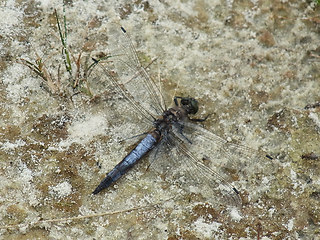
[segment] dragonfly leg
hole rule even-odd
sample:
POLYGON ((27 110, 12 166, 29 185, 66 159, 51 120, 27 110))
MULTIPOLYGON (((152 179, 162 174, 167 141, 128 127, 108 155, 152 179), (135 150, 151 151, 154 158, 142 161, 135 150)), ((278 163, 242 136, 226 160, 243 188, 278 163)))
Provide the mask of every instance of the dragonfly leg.
POLYGON ((192 144, 191 140, 186 137, 183 132, 184 125, 183 124, 179 124, 175 126, 179 129, 178 130, 179 134, 186 140, 191 144, 192 144))
POLYGON ((212 115, 211 113, 206 116, 207 117, 201 118, 189 118, 190 121, 197 122, 202 122, 206 121, 209 116, 212 115))
POLYGON ((174 98, 174 102, 176 106, 179 106, 178 99, 182 98, 180 97, 175 96, 174 98))

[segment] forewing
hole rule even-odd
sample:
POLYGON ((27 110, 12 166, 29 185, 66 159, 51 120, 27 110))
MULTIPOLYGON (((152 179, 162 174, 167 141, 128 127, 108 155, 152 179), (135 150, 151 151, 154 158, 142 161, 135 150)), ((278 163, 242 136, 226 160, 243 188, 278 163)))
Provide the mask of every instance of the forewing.
MULTIPOLYGON (((242 191, 249 193, 251 197, 259 197, 264 185, 263 180, 265 175, 271 175, 274 170, 275 166, 271 160, 273 159, 263 151, 259 151, 243 145, 230 142, 220 137, 196 124, 185 122, 183 126, 183 133, 192 143, 188 145, 188 149, 194 153, 198 159, 199 159, 212 169, 217 175, 222 176, 225 182, 236 184, 239 182, 242 191)), ((175 135, 184 140, 177 130, 175 135)))
POLYGON ((159 88, 150 77, 146 70, 141 64, 138 58, 137 53, 125 29, 116 24, 110 24, 110 28, 108 30, 108 57, 104 60, 96 60, 96 65, 92 71, 95 76, 95 80, 98 80, 101 87, 108 85, 110 85, 127 100, 136 111, 145 117, 152 121, 165 110, 165 104, 159 88))

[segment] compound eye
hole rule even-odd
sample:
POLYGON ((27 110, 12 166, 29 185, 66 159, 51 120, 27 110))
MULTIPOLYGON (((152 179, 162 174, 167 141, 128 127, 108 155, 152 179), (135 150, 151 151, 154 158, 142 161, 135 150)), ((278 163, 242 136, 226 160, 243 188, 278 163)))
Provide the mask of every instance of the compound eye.
POLYGON ((190 104, 190 99, 188 98, 182 98, 180 103, 181 103, 182 106, 185 106, 190 104))
POLYGON ((191 100, 190 98, 190 114, 196 114, 198 111, 198 102, 197 100, 192 98, 191 100))
POLYGON ((181 104, 184 109, 189 113, 187 114, 193 114, 197 113, 198 109, 198 101, 196 99, 192 98, 182 98, 181 100, 181 104))

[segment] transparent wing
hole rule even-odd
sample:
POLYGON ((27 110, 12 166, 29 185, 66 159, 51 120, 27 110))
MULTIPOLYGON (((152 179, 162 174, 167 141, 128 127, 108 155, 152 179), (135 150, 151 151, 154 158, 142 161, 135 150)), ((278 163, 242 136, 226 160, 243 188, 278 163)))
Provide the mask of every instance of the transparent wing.
POLYGON ((110 28, 108 30, 108 42, 109 46, 108 51, 108 57, 106 60, 96 61, 96 66, 92 73, 95 82, 102 88, 106 88, 109 86, 114 89, 126 99, 135 110, 139 114, 152 121, 166 109, 165 104, 159 88, 154 82, 141 64, 139 60, 135 49, 125 29, 117 24, 110 24, 110 28))
MULTIPOLYGON (((214 161, 215 165, 218 165, 221 170, 221 168, 230 169, 236 169, 238 172, 248 170, 247 168, 258 167, 268 163, 267 159, 271 157, 264 152, 255 150, 249 147, 234 143, 226 140, 205 129, 199 125, 187 121, 180 124, 183 125, 183 133, 192 143, 190 147, 193 148, 197 145, 201 146, 201 155, 206 157, 210 161, 214 161), (213 160, 218 158, 220 160, 213 160)), ((178 132, 175 129, 175 135, 180 136, 178 132)))
MULTIPOLYGON (((172 132, 168 133, 150 157, 152 167, 166 172, 172 174, 180 179, 184 179, 186 186, 190 186, 194 185, 203 191, 208 192, 212 198, 218 202, 225 204, 241 205, 241 198, 232 183, 239 179, 238 172, 244 171, 249 166, 253 163, 259 163, 264 158, 264 154, 246 147, 229 142, 223 139, 195 124, 187 122, 181 124, 176 128, 173 126, 172 132), (180 133, 182 128, 183 134, 180 133), (165 155, 170 157, 165 158, 165 155)), ((140 116, 150 124, 166 109, 164 101, 159 88, 149 76, 144 68, 140 63, 132 43, 125 30, 118 25, 112 25, 108 32, 109 56, 105 61, 96 61, 96 66, 92 72, 93 80, 96 84, 96 89, 100 89, 100 92, 112 93, 114 90, 119 96, 127 101, 135 111, 140 116)), ((120 114, 128 114, 127 107, 122 104, 117 104, 120 114)))
POLYGON ((197 187, 199 191, 214 202, 226 205, 241 207, 241 199, 237 190, 233 183, 239 180, 240 176, 248 176, 245 172, 254 169, 256 172, 258 167, 262 168, 262 163, 268 160, 265 153, 251 149, 241 145, 231 143, 198 125, 188 122, 183 122, 177 127, 173 127, 172 132, 165 136, 163 140, 166 144, 170 146, 172 153, 168 159, 164 163, 160 156, 157 160, 151 159, 153 168, 172 174, 176 179, 183 179, 182 183, 187 187, 193 186, 197 187), (183 126, 183 130, 181 135, 181 126, 183 126))
POLYGON ((242 203, 238 190, 229 182, 227 178, 220 173, 205 165, 201 158, 197 157, 198 154, 194 154, 186 142, 181 138, 174 134, 170 134, 169 141, 169 145, 175 146, 176 155, 176 161, 180 161, 184 166, 180 169, 184 169, 186 174, 185 177, 185 183, 198 187, 204 195, 208 197, 216 203, 227 205, 235 206, 239 207, 242 203))

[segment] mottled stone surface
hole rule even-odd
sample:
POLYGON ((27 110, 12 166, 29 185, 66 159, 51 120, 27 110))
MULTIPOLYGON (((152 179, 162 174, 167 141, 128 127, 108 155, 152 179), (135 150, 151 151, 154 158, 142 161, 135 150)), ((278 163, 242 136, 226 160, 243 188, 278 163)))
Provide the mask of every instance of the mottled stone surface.
POLYGON ((312 239, 319 233, 320 217, 320 106, 320 40, 320 7, 312 1, 212 1, 208 0, 184 1, 65 1, 69 50, 72 54, 73 79, 82 80, 85 63, 90 61, 90 57, 105 56, 108 43, 106 28, 116 21, 127 28, 142 62, 146 66, 157 56, 157 61, 150 65, 150 75, 157 79, 160 71, 162 89, 166 98, 170 99, 173 94, 198 98, 200 105, 199 116, 213 113, 203 126, 220 136, 266 152, 275 158, 259 165, 252 163, 251 171, 245 174, 240 170, 232 173, 235 184, 240 191, 243 205, 240 209, 232 209, 224 204, 214 205, 205 195, 190 187, 190 192, 180 193, 180 187, 152 169, 145 171, 148 161, 143 161, 114 186, 98 195, 92 197, 91 193, 106 173, 132 149, 135 139, 124 142, 119 141, 139 133, 141 124, 135 114, 125 112, 120 115, 112 110, 115 103, 123 100, 108 88, 103 95, 88 92, 83 84, 82 93, 74 94, 61 54, 62 49, 54 12, 56 8, 62 24, 63 10, 62 1, 1 1, 0 16, 0 181, 0 237, 4 239, 237 239, 312 239), (35 63, 41 59, 47 73, 41 77, 21 63, 21 59, 35 63), (77 78, 77 65, 81 70, 77 78))

